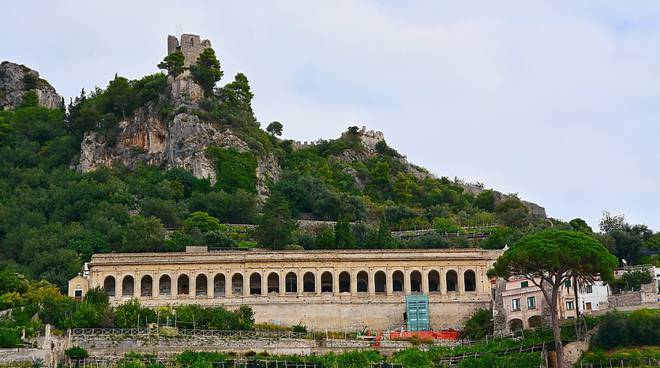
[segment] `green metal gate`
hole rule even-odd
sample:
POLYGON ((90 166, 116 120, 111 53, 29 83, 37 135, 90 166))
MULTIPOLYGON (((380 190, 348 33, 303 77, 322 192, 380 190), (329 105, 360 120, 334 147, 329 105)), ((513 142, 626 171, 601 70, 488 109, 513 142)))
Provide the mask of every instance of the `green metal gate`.
POLYGON ((429 305, 428 295, 419 294, 417 295, 412 295, 406 296, 406 306, 407 326, 407 330, 412 332, 415 331, 423 331, 430 330, 429 321, 429 305))

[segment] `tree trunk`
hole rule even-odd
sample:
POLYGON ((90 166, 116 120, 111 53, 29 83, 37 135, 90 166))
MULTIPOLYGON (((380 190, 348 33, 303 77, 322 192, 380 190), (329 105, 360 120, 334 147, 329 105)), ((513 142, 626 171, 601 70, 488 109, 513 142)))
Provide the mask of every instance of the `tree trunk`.
POLYGON ((555 345, 555 349, 557 357, 558 367, 563 368, 563 348, 561 340, 561 331, 559 326, 558 303, 558 297, 559 285, 553 285, 552 294, 552 303, 550 303, 551 315, 551 319, 552 331, 555 345))

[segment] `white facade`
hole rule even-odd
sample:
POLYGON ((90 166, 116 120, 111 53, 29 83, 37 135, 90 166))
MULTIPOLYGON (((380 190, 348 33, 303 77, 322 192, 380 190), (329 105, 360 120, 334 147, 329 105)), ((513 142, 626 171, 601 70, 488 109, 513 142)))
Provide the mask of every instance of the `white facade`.
POLYGON ((608 308, 608 297, 611 293, 608 285, 605 284, 601 281, 597 281, 592 285, 584 286, 578 290, 578 305, 580 313, 589 313, 593 311, 603 310, 608 308))

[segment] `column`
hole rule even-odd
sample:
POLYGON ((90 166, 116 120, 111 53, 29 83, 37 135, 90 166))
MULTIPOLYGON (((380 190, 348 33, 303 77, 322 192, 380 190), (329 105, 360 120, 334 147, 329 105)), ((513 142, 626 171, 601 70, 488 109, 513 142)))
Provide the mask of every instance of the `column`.
POLYGON ((368 277, 368 292, 370 297, 375 295, 376 294, 375 289, 375 281, 376 283, 375 277, 375 273, 372 269, 367 271, 368 277))
POLYGON ((446 270, 443 268, 441 268, 438 270, 439 274, 439 291, 441 294, 445 294, 447 293, 446 284, 446 273, 445 275, 446 270))
POLYGON ((457 289, 459 294, 463 294, 465 293, 464 276, 464 271, 462 267, 458 267, 460 268, 457 268, 458 278, 458 287, 457 289))
POLYGON ((159 274, 155 274, 151 276, 153 277, 152 281, 153 285, 152 286, 152 297, 154 298, 158 298, 160 289, 159 287, 160 285, 160 276, 159 274))
POLYGON ((225 298, 231 298, 233 294, 233 285, 232 281, 233 271, 229 270, 224 274, 225 278, 225 298))
POLYGON ((250 277, 249 277, 251 273, 244 270, 242 274, 243 274, 243 297, 251 296, 250 295, 250 277))
POLYGON ((350 293, 352 297, 357 296, 357 276, 358 270, 351 270, 350 273, 350 293))
POLYGON ((115 300, 121 300, 123 292, 123 276, 117 276, 115 279, 115 300))
POLYGON ((430 271, 431 270, 425 270, 423 269, 419 272, 421 272, 422 278, 421 289, 422 293, 430 294, 429 293, 429 280, 428 275, 430 271))
POLYGON ((393 271, 391 270, 386 270, 386 294, 389 296, 393 295, 393 271))
POLYGON ((314 275, 315 273, 315 294, 317 295, 321 295, 321 274, 318 269, 316 269, 314 275))
POLYGON ((297 294, 298 296, 302 296, 303 294, 303 285, 304 287, 303 280, 304 272, 299 269, 298 269, 297 273, 297 277, 296 281, 297 285, 297 294))
POLYGON ((286 293, 286 276, 288 273, 288 271, 282 270, 279 273, 279 279, 278 277, 279 283, 279 295, 283 297, 286 293))
POLYGON ((198 274, 194 274, 193 273, 189 274, 189 281, 188 279, 189 285, 189 296, 190 298, 194 298, 196 297, 197 279, 198 274))
POLYGON ((212 299, 215 297, 214 292, 215 294, 214 285, 214 275, 212 271, 207 272, 207 298, 212 299))
POLYGON ((404 294, 406 295, 410 295, 411 293, 411 279, 410 275, 411 271, 407 270, 404 270, 403 274, 404 276, 404 294))
POLYGON ((267 296, 268 294, 268 279, 269 273, 267 270, 263 270, 261 273, 261 295, 263 296, 267 296))
POLYGON ((333 271, 332 276, 333 283, 332 284, 332 291, 333 295, 339 295, 339 270, 336 269, 336 267, 333 271))

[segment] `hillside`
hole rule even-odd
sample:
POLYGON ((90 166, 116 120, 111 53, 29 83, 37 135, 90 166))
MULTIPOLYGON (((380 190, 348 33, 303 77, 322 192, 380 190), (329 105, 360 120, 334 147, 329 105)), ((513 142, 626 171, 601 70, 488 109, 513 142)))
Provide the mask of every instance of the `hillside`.
POLYGON ((189 47, 170 39, 169 52, 159 67, 166 71, 132 81, 116 75, 105 88, 79 94, 65 112, 55 101, 56 91, 32 69, 5 62, 0 72, 2 107, 0 114, 0 242, 1 268, 15 268, 34 278, 44 277, 61 285, 95 252, 176 250, 192 243, 223 247, 250 246, 321 248, 386 247, 501 247, 528 232, 550 224, 542 207, 483 187, 433 175, 387 145, 384 133, 351 126, 338 138, 303 144, 281 138, 283 125, 274 121, 264 130, 251 109, 252 94, 247 77, 240 73, 219 88, 224 73, 209 42, 191 34, 189 47), (392 238, 390 230, 436 229, 423 236, 405 240, 392 238), (321 225, 297 229, 294 219, 338 221, 337 226, 321 225), (220 223, 258 224, 256 232, 242 227, 226 227, 220 223), (479 237, 459 236, 469 231, 463 227, 480 227, 479 237))

